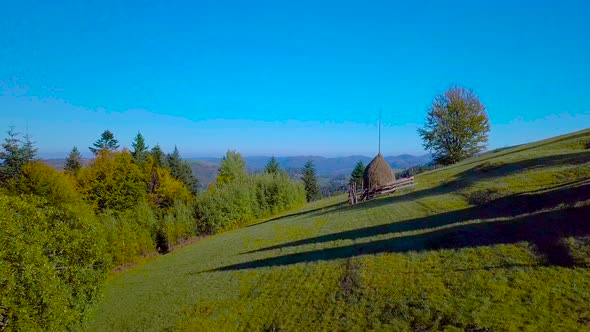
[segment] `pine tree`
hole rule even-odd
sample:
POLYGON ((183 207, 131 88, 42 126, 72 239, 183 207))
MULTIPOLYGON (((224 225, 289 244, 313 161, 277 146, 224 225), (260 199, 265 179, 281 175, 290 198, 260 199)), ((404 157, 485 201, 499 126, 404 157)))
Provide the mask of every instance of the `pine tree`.
POLYGON ((167 160, 168 166, 170 170, 170 174, 176 179, 184 183, 189 190, 193 193, 196 193, 198 189, 198 182, 197 178, 193 174, 192 169, 188 163, 188 162, 182 160, 180 153, 176 145, 173 152, 167 156, 167 160))
POLYGON ((265 172, 269 174, 279 174, 280 170, 280 166, 278 162, 274 156, 272 156, 265 168, 265 172))
POLYGON ((32 141, 32 138, 28 133, 24 135, 24 142, 22 146, 23 158, 26 162, 32 161, 36 159, 35 158, 38 150, 34 145, 36 143, 32 141))
POLYGON ((165 168, 169 167, 166 155, 165 154, 158 143, 151 149, 151 154, 154 159, 155 164, 159 167, 165 168))
POLYGON ((365 169, 365 167, 364 163, 360 160, 359 160, 354 169, 351 175, 349 183, 351 184, 356 183, 356 184, 359 189, 362 185, 363 177, 365 169))
POLYGON ((7 133, 8 135, 2 145, 4 151, 0 151, 0 182, 6 184, 9 180, 21 176, 23 166, 28 162, 34 160, 37 150, 34 146, 34 143, 28 133, 24 138, 24 143, 20 138, 20 133, 15 131, 14 127, 10 127, 7 133))
POLYGON ((64 170, 68 173, 73 174, 77 174, 77 172, 81 169, 82 165, 82 157, 78 149, 74 146, 72 150, 68 156, 65 163, 64 170))
POLYGON ((132 143, 133 151, 131 152, 134 160, 138 165, 142 165, 146 162, 148 155, 147 149, 150 147, 146 146, 145 141, 143 135, 139 132, 138 132, 132 143))
POLYGON ((178 179, 180 174, 180 170, 182 162, 182 159, 179 152, 178 148, 175 146, 173 152, 167 155, 167 158, 166 158, 169 169, 170 167, 170 172, 173 177, 178 179))
POLYGON ((306 194, 306 198, 308 202, 314 201, 320 199, 321 197, 319 189, 317 182, 317 178, 315 172, 315 167, 312 161, 310 160, 304 165, 303 172, 303 180, 306 194))
POLYGON ((103 149, 107 149, 113 151, 118 149, 119 147, 118 142, 115 138, 113 133, 109 130, 105 130, 101 135, 100 139, 97 140, 93 145, 93 147, 89 147, 90 151, 95 154, 99 151, 103 149))

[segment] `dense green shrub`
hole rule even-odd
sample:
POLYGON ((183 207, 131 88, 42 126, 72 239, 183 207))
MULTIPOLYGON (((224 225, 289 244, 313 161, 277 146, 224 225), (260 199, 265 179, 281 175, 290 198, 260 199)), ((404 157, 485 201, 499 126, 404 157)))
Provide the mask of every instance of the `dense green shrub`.
POLYGON ((232 228, 246 222, 261 218, 303 205, 305 201, 305 192, 302 183, 291 181, 286 174, 259 174, 261 175, 248 176, 210 188, 208 191, 198 196, 195 205, 195 213, 198 220, 198 231, 209 234, 219 230, 232 228))
POLYGON ((162 218, 163 228, 167 243, 169 246, 178 244, 189 237, 197 235, 198 229, 193 214, 192 206, 177 200, 174 204, 172 208, 168 209, 162 218))
POLYGON ((158 227, 158 221, 154 212, 146 202, 138 202, 135 208, 119 212, 108 210, 101 215, 102 223, 105 225, 108 239, 109 249, 114 261, 115 265, 123 264, 134 260, 139 257, 155 251, 156 249, 155 240, 158 227))
POLYGON ((2 314, 8 330, 63 330, 72 325, 78 323, 94 299, 110 265, 110 260, 104 231, 90 209, 82 204, 65 204, 58 207, 52 206, 45 199, 33 196, 11 196, 1 195, 0 200, 0 277, 0 303, 3 307, 2 314))

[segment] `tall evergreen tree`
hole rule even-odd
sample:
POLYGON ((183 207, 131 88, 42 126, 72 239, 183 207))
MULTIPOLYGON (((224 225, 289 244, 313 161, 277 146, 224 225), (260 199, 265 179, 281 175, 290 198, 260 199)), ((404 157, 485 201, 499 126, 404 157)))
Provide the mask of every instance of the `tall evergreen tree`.
POLYGON ((220 184, 230 182, 236 179, 244 177, 246 174, 245 165, 245 161, 241 155, 237 151, 229 150, 226 154, 221 162, 218 174, 217 182, 220 184))
POLYGON ((25 162, 31 161, 35 159, 38 149, 34 146, 35 142, 32 141, 32 138, 28 133, 24 135, 24 142, 22 146, 23 155, 25 162))
POLYGON ((265 167, 265 172, 269 174, 279 174, 280 170, 280 166, 277 160, 273 155, 265 167))
POLYGON ((160 144, 156 144, 151 150, 151 154, 154 159, 155 164, 159 167, 165 168, 169 167, 166 155, 161 148, 160 144))
POLYGON ((180 153, 176 145, 172 153, 167 155, 167 161, 171 176, 184 183, 189 190, 193 193, 196 193, 198 189, 198 182, 197 178, 193 174, 192 169, 188 163, 181 158, 180 153))
POLYGON ((357 187, 363 186, 362 185, 363 177, 365 169, 365 167, 364 163, 360 160, 359 160, 351 174, 350 180, 350 184, 355 183, 356 183, 357 187))
POLYGON ((143 135, 139 132, 138 132, 132 143, 133 151, 131 152, 134 160, 138 165, 142 165, 146 162, 148 155, 148 146, 146 146, 145 141, 143 135))
POLYGON ((68 173, 75 174, 79 171, 82 166, 82 157, 78 149, 74 146, 72 150, 68 156, 65 163, 64 170, 68 173))
POLYGON ((28 162, 34 160, 37 150, 34 146, 34 143, 29 135, 25 135, 25 141, 23 142, 20 138, 20 133, 15 131, 14 127, 10 127, 7 133, 8 135, 5 139, 2 145, 4 151, 0 151, 0 182, 6 184, 9 180, 20 176, 23 166, 28 162))
POLYGON ((321 197, 319 189, 317 182, 317 178, 315 172, 315 167, 312 161, 310 160, 304 165, 303 172, 303 180, 306 194, 306 198, 308 202, 314 201, 320 199, 321 197))
POLYGON ((173 177, 178 178, 180 174, 180 172, 182 161, 178 148, 175 145, 173 152, 167 155, 167 162, 169 169, 170 167, 170 172, 173 177))
POLYGON ((101 135, 101 137, 94 143, 92 147, 89 147, 90 151, 95 154, 99 151, 103 149, 107 149, 113 151, 118 149, 119 147, 118 141, 115 138, 113 133, 109 130, 105 130, 101 135))

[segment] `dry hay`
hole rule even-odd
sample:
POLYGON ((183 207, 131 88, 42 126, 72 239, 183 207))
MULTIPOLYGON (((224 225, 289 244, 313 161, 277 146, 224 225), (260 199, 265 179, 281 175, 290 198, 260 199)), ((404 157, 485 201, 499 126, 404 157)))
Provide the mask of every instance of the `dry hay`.
POLYGON ((372 190, 379 187, 389 184, 395 180, 395 176, 393 170, 389 164, 385 160, 381 154, 378 154, 367 166, 364 173, 363 180, 363 187, 372 190))

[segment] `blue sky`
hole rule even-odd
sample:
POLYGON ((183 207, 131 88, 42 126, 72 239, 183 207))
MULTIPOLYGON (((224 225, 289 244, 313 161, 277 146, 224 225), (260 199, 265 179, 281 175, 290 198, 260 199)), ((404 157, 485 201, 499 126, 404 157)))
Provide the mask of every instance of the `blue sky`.
POLYGON ((314 155, 335 156, 376 153, 378 109, 383 108, 383 149, 384 154, 424 153, 416 129, 422 125, 428 105, 436 95, 455 83, 473 89, 487 107, 492 125, 489 146, 494 149, 590 127, 590 5, 589 1, 558 1, 270 1, 60 1, 13 1, 0 3, 0 127, 14 126, 33 135, 43 157, 62 157, 76 144, 84 153, 106 127, 112 130, 123 145, 128 146, 139 129, 151 146, 158 142, 169 151, 176 143, 184 156, 219 156, 229 149, 236 149, 246 155, 314 155))

